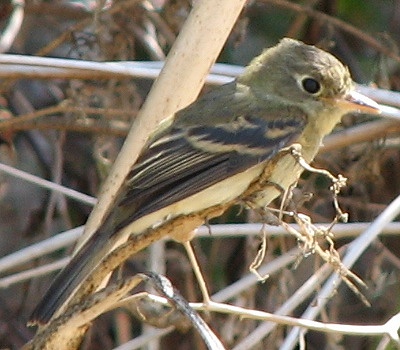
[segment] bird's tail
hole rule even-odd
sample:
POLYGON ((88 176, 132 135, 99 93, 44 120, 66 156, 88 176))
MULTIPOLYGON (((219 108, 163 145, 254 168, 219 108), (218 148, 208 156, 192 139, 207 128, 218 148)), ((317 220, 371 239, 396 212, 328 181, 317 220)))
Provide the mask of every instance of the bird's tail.
POLYGON ((89 239, 73 257, 66 267, 58 274, 41 300, 32 313, 28 325, 45 324, 52 318, 56 311, 68 302, 85 280, 86 277, 98 266, 101 261, 110 251, 109 242, 110 235, 101 228, 89 238, 89 239))

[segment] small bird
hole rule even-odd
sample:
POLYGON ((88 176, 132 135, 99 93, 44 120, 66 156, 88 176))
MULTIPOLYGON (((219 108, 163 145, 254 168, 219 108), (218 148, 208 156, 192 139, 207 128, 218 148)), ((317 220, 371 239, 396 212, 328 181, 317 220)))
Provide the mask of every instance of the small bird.
POLYGON ((286 189, 297 181, 303 169, 290 153, 278 159, 278 152, 295 144, 300 144, 303 158, 310 163, 321 145, 323 137, 331 132, 344 114, 351 112, 379 113, 379 107, 375 102, 356 92, 348 69, 337 59, 325 51, 292 39, 285 38, 277 45, 266 50, 252 61, 241 76, 234 81, 216 88, 159 125, 159 130, 152 135, 125 180, 116 197, 115 203, 98 230, 83 243, 67 266, 60 272, 31 316, 31 324, 44 324, 61 313, 72 296, 105 257, 117 246, 127 241, 130 235, 137 235, 149 228, 182 215, 192 214, 213 206, 240 199, 251 183, 259 177, 268 164, 275 164, 268 181, 278 186, 266 186, 252 197, 252 206, 263 208, 282 193, 279 189, 286 189))

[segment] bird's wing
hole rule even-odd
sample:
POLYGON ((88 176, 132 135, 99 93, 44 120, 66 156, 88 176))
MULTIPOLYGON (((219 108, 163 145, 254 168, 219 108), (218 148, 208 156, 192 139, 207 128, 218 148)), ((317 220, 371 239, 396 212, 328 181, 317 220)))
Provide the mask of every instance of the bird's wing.
POLYGON ((142 154, 128 176, 130 180, 120 191, 116 205, 101 226, 81 248, 56 278, 47 292, 32 314, 31 319, 32 323, 46 323, 92 271, 109 252, 110 238, 122 228, 130 224, 139 218, 168 206, 203 190, 229 177, 239 173, 261 162, 269 159, 281 149, 294 142, 303 129, 306 119, 300 112, 296 117, 284 118, 264 118, 260 111, 235 118, 229 123, 212 126, 207 125, 172 128, 163 136, 154 141, 142 154))
POLYGON ((294 142, 303 129, 306 121, 304 116, 300 112, 296 117, 282 118, 264 117, 260 111, 256 111, 252 114, 242 115, 227 123, 211 126, 205 125, 171 129, 169 133, 156 141, 143 153, 129 175, 130 180, 119 201, 119 222, 115 222, 115 232, 137 219, 188 197, 270 158, 283 148, 294 142))

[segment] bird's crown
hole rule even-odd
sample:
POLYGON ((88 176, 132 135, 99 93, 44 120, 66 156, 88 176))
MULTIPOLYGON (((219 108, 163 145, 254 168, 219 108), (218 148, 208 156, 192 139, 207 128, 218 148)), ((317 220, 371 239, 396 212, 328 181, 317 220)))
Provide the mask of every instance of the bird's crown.
POLYGON ((284 38, 279 44, 266 50, 252 61, 238 81, 251 87, 264 88, 270 93, 280 96, 290 96, 291 99, 300 100, 310 96, 314 98, 319 97, 339 97, 344 95, 352 88, 353 84, 349 71, 339 60, 329 53, 322 50, 314 46, 308 45, 294 39, 284 38))

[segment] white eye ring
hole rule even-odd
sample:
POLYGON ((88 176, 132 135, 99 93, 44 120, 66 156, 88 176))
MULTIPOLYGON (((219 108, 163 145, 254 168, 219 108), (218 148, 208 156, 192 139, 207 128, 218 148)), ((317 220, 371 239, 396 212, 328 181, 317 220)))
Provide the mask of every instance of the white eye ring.
POLYGON ((312 77, 308 76, 302 76, 298 81, 299 84, 302 89, 309 94, 313 95, 317 95, 321 92, 322 88, 320 82, 316 79, 312 77))

